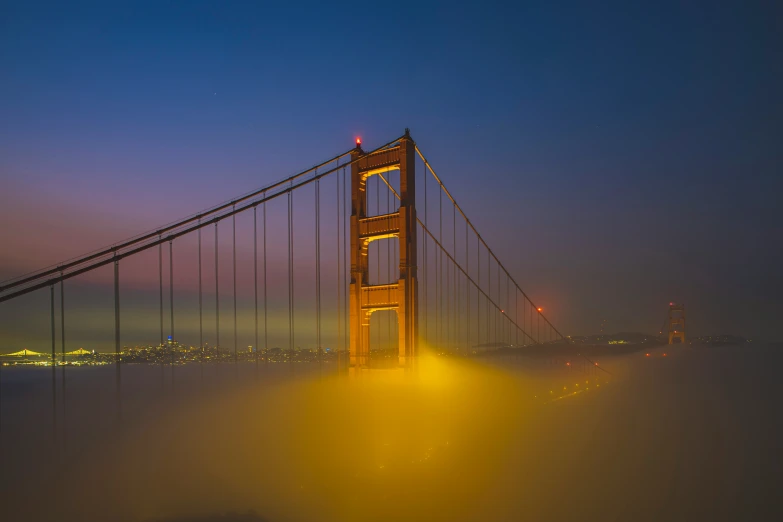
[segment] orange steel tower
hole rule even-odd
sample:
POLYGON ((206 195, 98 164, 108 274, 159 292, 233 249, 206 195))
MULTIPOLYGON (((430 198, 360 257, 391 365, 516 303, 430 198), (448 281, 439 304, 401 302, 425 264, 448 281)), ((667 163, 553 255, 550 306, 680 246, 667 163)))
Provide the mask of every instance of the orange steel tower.
POLYGON ((365 153, 358 144, 352 153, 351 184, 352 212, 350 222, 350 250, 351 270, 350 293, 350 369, 354 372, 369 368, 369 335, 370 319, 374 311, 385 310, 396 310, 399 332, 399 367, 412 368, 417 352, 418 325, 417 316, 417 249, 415 197, 415 146, 407 128, 404 137, 394 146, 369 154, 365 153), (399 169, 400 177, 400 204, 399 211, 384 215, 367 216, 367 180, 370 176, 384 173, 399 169), (369 272, 368 248, 371 241, 396 237, 399 242, 399 271, 397 282, 380 285, 370 285, 368 280, 369 272))
POLYGON ((678 338, 681 343, 685 343, 685 307, 681 304, 670 303, 668 317, 668 344, 673 344, 673 339, 678 338))

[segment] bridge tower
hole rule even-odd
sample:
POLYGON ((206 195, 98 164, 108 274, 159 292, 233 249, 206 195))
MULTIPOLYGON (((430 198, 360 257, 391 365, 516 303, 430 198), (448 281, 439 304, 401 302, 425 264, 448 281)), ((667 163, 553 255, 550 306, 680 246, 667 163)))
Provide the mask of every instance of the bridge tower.
POLYGON ((350 258, 351 262, 350 299, 350 371, 354 372, 369 368, 369 330, 371 317, 374 312, 382 310, 393 310, 397 313, 399 338, 399 367, 412 368, 417 354, 418 324, 417 289, 417 222, 415 206, 415 146, 407 128, 404 137, 394 146, 369 154, 364 152, 359 145, 352 151, 351 178, 352 209, 350 223, 350 258), (400 202, 398 211, 386 215, 367 216, 367 179, 371 176, 393 171, 400 170, 400 202), (396 282, 379 285, 369 285, 369 268, 368 249, 370 242, 385 238, 397 238, 399 243, 399 272, 396 282))
POLYGON ((685 342, 685 307, 681 304, 670 303, 668 318, 668 344, 673 344, 673 339, 678 338, 683 345, 685 342))

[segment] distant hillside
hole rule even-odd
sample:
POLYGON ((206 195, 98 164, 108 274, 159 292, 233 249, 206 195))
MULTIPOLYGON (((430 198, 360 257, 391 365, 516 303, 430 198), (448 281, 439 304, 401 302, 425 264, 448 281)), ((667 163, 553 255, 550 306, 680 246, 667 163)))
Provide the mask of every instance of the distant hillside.
POLYGON ((643 344, 658 344, 665 343, 666 339, 662 336, 648 334, 637 332, 621 332, 610 334, 600 334, 584 336, 571 336, 570 340, 574 343, 596 345, 607 344, 605 345, 628 344, 636 345, 643 344))
POLYGON ((695 337, 689 340, 690 343, 696 345, 720 346, 735 345, 740 345, 748 343, 752 341, 741 336, 726 334, 720 334, 718 335, 714 335, 695 337))

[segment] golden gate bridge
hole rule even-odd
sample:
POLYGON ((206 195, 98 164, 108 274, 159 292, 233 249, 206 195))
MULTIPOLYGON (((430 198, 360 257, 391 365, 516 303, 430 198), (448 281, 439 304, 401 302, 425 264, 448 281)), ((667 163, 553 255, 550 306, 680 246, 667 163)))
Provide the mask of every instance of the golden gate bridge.
POLYGON ((56 412, 56 367, 77 344, 67 338, 67 281, 104 267, 113 267, 114 355, 117 410, 121 411, 123 359, 123 264, 147 251, 157 252, 157 267, 158 297, 157 310, 160 348, 176 335, 175 310, 178 300, 174 276, 177 247, 186 238, 196 236, 198 283, 198 339, 193 339, 201 362, 232 360, 239 363, 237 279, 237 216, 252 214, 253 298, 253 357, 256 365, 269 360, 270 334, 286 330, 282 337, 290 353, 303 342, 321 353, 325 344, 336 347, 339 371, 351 374, 374 369, 372 353, 383 344, 377 318, 387 313, 387 344, 397 353, 391 367, 414 371, 421 346, 466 355, 478 347, 539 345, 565 339, 505 267, 470 220, 406 129, 404 135, 367 152, 358 138, 354 147, 313 167, 196 214, 97 251, 0 283, 0 303, 13 302, 28 294, 47 292, 50 321, 53 407, 56 412), (270 321, 270 272, 267 239, 272 230, 285 230, 287 268, 287 319, 270 321), (231 224, 232 309, 221 309, 220 234, 231 224), (309 303, 305 311, 299 303, 304 289, 298 289, 294 259, 312 255, 315 284, 306 283, 309 303), (305 235, 294 226, 298 203, 313 211, 312 228, 305 235), (286 200, 287 223, 267 220, 267 206, 274 200, 286 200), (204 246, 214 242, 214 274, 205 274, 204 246), (205 324, 206 292, 214 292, 214 325, 205 324), (221 328, 230 319, 232 344, 221 342, 221 328), (164 250, 168 251, 168 289, 164 275, 164 250), (331 278, 334 292, 322 292, 323 283, 331 278), (331 242, 321 243, 326 228, 332 232, 331 242), (323 209, 326 201, 335 203, 328 216, 323 209), (326 274, 322 268, 334 261, 333 272, 326 274), (164 307, 164 294, 168 292, 168 307, 164 307), (307 236, 310 244, 304 244, 300 236, 307 236), (214 335, 211 347, 205 338, 214 335))

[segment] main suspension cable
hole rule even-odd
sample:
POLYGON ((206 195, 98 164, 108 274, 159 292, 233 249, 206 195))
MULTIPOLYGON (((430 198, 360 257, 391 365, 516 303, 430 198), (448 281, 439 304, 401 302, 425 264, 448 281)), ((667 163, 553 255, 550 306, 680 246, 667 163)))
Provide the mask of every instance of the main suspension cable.
MULTIPOLYGON (((480 242, 484 244, 490 254, 497 262, 500 268, 508 275, 525 298, 529 301, 531 305, 535 306, 527 295, 513 278, 497 257, 491 250, 486 242, 478 232, 476 228, 461 208, 428 162, 419 148, 415 146, 416 151, 424 163, 426 168, 434 177, 442 189, 457 208, 457 209, 477 236, 480 242)), ((543 318, 561 338, 565 337, 550 323, 546 317, 542 315, 543 318)))
MULTIPOLYGON (((428 237, 429 236, 441 252, 445 253, 449 261, 451 261, 455 266, 477 290, 478 293, 486 298, 488 307, 490 302, 498 310, 502 309, 493 301, 489 297, 484 290, 482 290, 480 286, 456 261, 436 238, 433 233, 429 230, 421 219, 417 217, 416 221, 422 228, 428 237)), ((398 200, 400 199, 400 195, 387 183, 387 185, 398 200)), ((514 326, 519 329, 520 328, 516 321, 513 321, 514 326)), ((528 333, 522 330, 522 333, 532 339, 528 333)), ((479 261, 479 275, 480 273, 480 258, 477 254, 479 261)))
MULTIPOLYGON (((322 173, 300 181, 295 184, 291 181, 289 186, 267 196, 263 189, 259 192, 264 194, 263 198, 248 203, 210 219, 169 233, 165 239, 161 238, 147 242, 129 250, 119 252, 126 247, 122 245, 110 248, 106 253, 111 254, 111 258, 98 260, 87 266, 82 267, 55 277, 38 282, 22 289, 5 295, 0 295, 0 302, 4 302, 48 286, 62 280, 71 278, 109 264, 116 260, 125 258, 154 247, 162 243, 188 234, 198 229, 220 221, 249 209, 258 204, 289 193, 294 190, 338 171, 340 167, 335 167, 322 173)), ((388 148, 398 142, 402 136, 368 153, 372 154, 388 148)), ((360 160, 363 156, 352 159, 342 167, 356 162, 360 160)), ((78 265, 88 262, 86 258, 79 260, 78 265)), ((0 292, 4 291, 10 287, 2 287, 0 292)), ((275 183, 274 188, 280 187, 280 183, 275 183)), ((229 204, 220 208, 227 208, 233 205, 229 204)), ((187 220, 189 224, 197 218, 187 220)), ((43 276, 39 275, 33 279, 39 279, 43 276)), ((346 228, 345 215, 344 217, 344 228, 346 228)), ((342 190, 345 194, 345 182, 342 190)), ((64 264, 57 269, 65 268, 64 264)), ((306 172, 312 172, 311 168, 306 172)), ((157 231, 152 237, 161 231, 157 231)), ((254 193, 254 197, 259 194, 254 193)), ((14 287, 18 283, 13 283, 14 287)))
MULTIPOLYGON (((351 153, 352 149, 317 165, 296 174, 274 182, 266 187, 252 191, 243 195, 192 215, 180 220, 165 225, 154 231, 149 231, 114 244, 86 254, 80 257, 66 260, 56 265, 48 267, 3 281, 0 287, 0 292, 16 287, 57 272, 66 270, 95 259, 108 255, 114 255, 119 251, 181 227, 187 224, 202 220, 206 217, 217 213, 239 203, 247 201, 276 188, 284 186, 319 168, 334 162, 351 153)), ((398 138, 375 150, 380 150, 388 147, 402 138, 398 138)))

